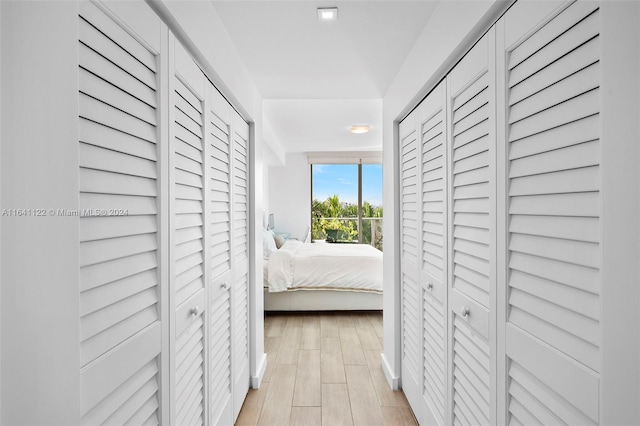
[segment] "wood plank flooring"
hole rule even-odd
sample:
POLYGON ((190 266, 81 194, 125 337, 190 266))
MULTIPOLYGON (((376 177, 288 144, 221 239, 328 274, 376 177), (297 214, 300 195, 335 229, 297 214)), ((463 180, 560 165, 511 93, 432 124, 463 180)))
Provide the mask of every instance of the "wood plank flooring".
POLYGON ((256 390, 250 389, 236 423, 243 426, 257 425, 272 426, 316 425, 321 426, 356 425, 386 425, 391 426, 418 425, 402 391, 392 391, 385 378, 381 365, 382 341, 382 312, 296 312, 290 313, 265 313, 265 349, 268 361, 267 367, 260 389, 256 390))

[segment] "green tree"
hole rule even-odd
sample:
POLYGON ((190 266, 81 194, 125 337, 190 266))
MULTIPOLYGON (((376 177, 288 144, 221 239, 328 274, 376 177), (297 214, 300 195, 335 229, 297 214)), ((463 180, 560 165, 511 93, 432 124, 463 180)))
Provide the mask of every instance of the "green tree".
POLYGON ((342 216, 343 210, 342 205, 337 194, 333 194, 335 195, 328 197, 325 203, 327 207, 327 212, 329 217, 334 217, 334 218, 342 216))
POLYGON ((343 211, 343 216, 346 217, 357 217, 358 215, 358 206, 355 204, 346 204, 343 211))
MULTIPOLYGON (((354 204, 342 203, 337 195, 335 194, 322 201, 315 199, 312 200, 312 238, 316 240, 327 238, 327 231, 332 234, 333 238, 343 241, 358 241, 358 206, 354 204)), ((368 201, 364 201, 362 208, 363 223, 362 236, 362 242, 373 245, 381 250, 382 248, 382 220, 383 214, 382 207, 372 206, 368 201)))
POLYGON ((326 234, 322 223, 324 219, 323 218, 327 216, 327 211, 325 203, 320 201, 316 199, 312 199, 312 239, 317 240, 321 240, 326 238, 326 234))

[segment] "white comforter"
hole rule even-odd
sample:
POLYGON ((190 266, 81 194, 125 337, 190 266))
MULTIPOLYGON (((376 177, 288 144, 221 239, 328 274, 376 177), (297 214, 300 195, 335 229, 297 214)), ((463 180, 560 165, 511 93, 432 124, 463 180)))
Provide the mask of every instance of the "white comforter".
POLYGON ((371 246, 358 244, 303 243, 295 240, 288 240, 280 249, 270 255, 268 262, 268 283, 270 292, 280 292, 292 289, 319 289, 350 290, 382 292, 382 252, 371 246))

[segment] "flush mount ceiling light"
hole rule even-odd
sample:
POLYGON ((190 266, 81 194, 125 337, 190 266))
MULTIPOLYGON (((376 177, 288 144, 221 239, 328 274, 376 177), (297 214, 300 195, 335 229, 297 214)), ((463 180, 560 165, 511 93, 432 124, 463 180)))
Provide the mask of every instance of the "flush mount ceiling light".
POLYGON ((370 126, 368 125, 352 125, 349 130, 352 133, 357 134, 361 134, 369 132, 370 128, 370 126))
POLYGON ((336 7, 331 7, 327 8, 318 8, 317 11, 318 20, 321 21, 333 21, 337 20, 338 12, 338 8, 336 7))

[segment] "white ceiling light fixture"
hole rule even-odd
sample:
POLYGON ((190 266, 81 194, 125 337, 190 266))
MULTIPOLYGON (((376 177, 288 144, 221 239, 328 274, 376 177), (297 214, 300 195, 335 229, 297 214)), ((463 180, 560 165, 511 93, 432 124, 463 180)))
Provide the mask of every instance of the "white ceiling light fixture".
POLYGON ((330 7, 326 8, 318 8, 317 11, 318 20, 321 21, 333 21, 337 20, 338 14, 338 8, 336 7, 330 7))
POLYGON ((361 134, 369 132, 370 128, 370 126, 368 125, 352 125, 349 130, 352 133, 357 134, 361 134))

